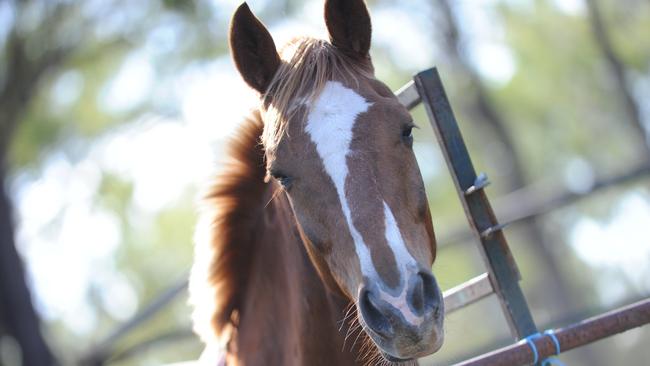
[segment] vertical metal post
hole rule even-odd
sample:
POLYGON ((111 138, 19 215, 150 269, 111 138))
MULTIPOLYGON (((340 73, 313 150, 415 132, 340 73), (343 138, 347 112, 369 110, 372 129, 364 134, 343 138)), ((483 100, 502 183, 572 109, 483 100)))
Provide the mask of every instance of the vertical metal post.
POLYGON ((452 176, 466 215, 471 226, 481 242, 481 251, 492 280, 492 284, 501 304, 512 334, 517 339, 536 333, 536 327, 518 282, 521 277, 502 231, 502 227, 498 223, 480 181, 477 176, 437 70, 433 68, 414 75, 414 79, 416 87, 424 105, 452 176))

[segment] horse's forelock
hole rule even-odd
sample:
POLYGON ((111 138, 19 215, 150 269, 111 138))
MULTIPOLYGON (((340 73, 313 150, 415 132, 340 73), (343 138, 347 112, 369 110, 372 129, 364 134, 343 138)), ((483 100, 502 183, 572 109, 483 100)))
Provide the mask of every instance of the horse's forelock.
POLYGON ((355 83, 359 76, 371 77, 373 72, 371 65, 347 56, 326 40, 305 37, 301 37, 293 40, 283 47, 280 52, 282 63, 262 100, 262 115, 264 122, 264 130, 262 141, 268 156, 272 157, 273 153, 287 130, 287 125, 297 112, 303 107, 309 108, 320 94, 328 81, 335 80, 343 80, 355 83))

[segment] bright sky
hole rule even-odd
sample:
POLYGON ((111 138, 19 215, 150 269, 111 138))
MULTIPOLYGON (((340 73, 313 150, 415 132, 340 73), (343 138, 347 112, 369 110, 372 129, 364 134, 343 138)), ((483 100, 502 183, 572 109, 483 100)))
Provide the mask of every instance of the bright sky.
POLYGON ((571 230, 570 241, 572 247, 578 256, 597 270, 596 286, 602 303, 610 306, 625 300, 631 289, 634 293, 645 294, 650 293, 650 239, 647 229, 650 219, 650 196, 639 191, 631 191, 623 196, 619 202, 613 208, 608 218, 603 221, 588 217, 581 218, 571 230))
MULTIPOLYGON (((144 117, 136 123, 122 127, 104 137, 92 149, 86 158, 74 164, 58 155, 48 157, 43 175, 37 178, 17 177, 14 188, 19 217, 18 242, 28 262, 29 273, 34 286, 39 311, 50 319, 61 318, 78 334, 92 333, 96 319, 85 295, 90 286, 103 287, 112 298, 101 298, 111 314, 121 320, 133 315, 138 303, 131 283, 115 269, 113 254, 120 243, 120 227, 117 217, 91 203, 100 183, 100 169, 133 180, 136 211, 149 215, 178 200, 186 190, 203 182, 214 171, 223 139, 231 133, 244 114, 256 104, 255 94, 242 83, 228 56, 207 64, 193 65, 178 75, 175 94, 180 96, 181 115, 179 119, 144 117)), ((607 282, 606 274, 615 271, 622 273, 642 291, 650 291, 650 283, 642 280, 650 277, 650 243, 646 228, 650 220, 650 198, 635 191, 624 197, 612 211, 610 218, 604 222, 585 217, 572 229, 571 245, 579 256, 589 264, 604 269, 601 296, 604 302, 614 301, 623 294, 621 285, 607 282)), ((472 38, 469 51, 479 72, 486 78, 498 84, 506 84, 517 69, 517 63, 507 46, 503 44, 503 31, 489 17, 494 1, 482 1, 478 7, 472 0, 460 1, 466 28, 472 38)), ((429 42, 419 29, 423 25, 411 20, 404 7, 384 7, 373 9, 374 43, 391 46, 392 60, 415 70, 433 65, 433 55, 421 51, 429 42)), ((129 56, 112 82, 107 87, 100 100, 102 107, 111 110, 122 110, 147 97, 156 79, 148 53, 140 51, 129 56)), ((302 16, 277 24, 272 30, 278 44, 299 33, 323 34, 321 4, 313 1, 307 5, 302 16)), ((60 90, 53 94, 55 103, 63 105, 75 101, 84 80, 73 72, 62 75, 60 90)), ((566 12, 582 11, 581 0, 557 1, 566 12)), ((434 153, 420 149, 418 160, 430 161, 434 153)), ((240 1, 214 0, 215 6, 233 6, 240 1)), ((251 6, 255 8, 266 1, 252 1, 251 6)))

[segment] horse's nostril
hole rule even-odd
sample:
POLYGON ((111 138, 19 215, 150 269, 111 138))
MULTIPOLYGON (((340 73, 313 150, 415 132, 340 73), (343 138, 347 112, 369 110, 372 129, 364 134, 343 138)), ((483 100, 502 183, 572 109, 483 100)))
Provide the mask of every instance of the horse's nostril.
POLYGON ((424 281, 422 279, 421 275, 416 277, 416 278, 412 286, 410 297, 410 304, 412 308, 416 313, 421 314, 423 310, 425 301, 424 285, 424 281))
POLYGON ((392 327, 388 319, 371 299, 372 295, 370 291, 365 289, 360 292, 359 301, 359 307, 365 324, 374 332, 382 337, 389 338, 392 333, 392 327))
POLYGON ((418 277, 421 279, 422 294, 423 300, 423 308, 426 310, 430 310, 435 318, 439 318, 441 315, 441 294, 435 279, 431 273, 424 272, 420 272, 418 277))
POLYGON ((440 306, 436 306, 434 310, 434 318, 436 318, 436 319, 440 318, 441 313, 441 309, 440 306))

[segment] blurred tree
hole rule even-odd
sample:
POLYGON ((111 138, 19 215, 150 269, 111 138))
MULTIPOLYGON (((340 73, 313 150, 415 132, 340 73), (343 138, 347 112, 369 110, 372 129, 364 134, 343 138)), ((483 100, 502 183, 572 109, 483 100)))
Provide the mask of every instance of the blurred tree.
MULTIPOLYGON (((0 212, 0 320, 0 329, 16 339, 21 349, 22 358, 25 365, 44 365, 55 364, 54 358, 41 334, 39 320, 34 310, 26 284, 24 268, 15 246, 11 202, 7 190, 8 174, 12 169, 36 164, 46 150, 69 139, 63 132, 70 129, 68 116, 62 116, 62 123, 55 124, 55 130, 41 121, 55 119, 55 115, 38 100, 43 98, 42 90, 50 86, 54 75, 62 73, 65 67, 71 66, 93 68, 97 59, 116 51, 133 47, 129 43, 130 36, 124 28, 118 32, 100 37, 96 35, 97 28, 102 26, 102 7, 111 8, 124 5, 118 1, 102 4, 93 12, 89 11, 90 5, 64 1, 10 1, 1 3, 4 17, 8 22, 8 31, 2 42, 2 62, 0 66, 0 212), (85 58, 86 66, 78 63, 85 58), (17 130, 19 136, 12 140, 17 130), (35 111, 34 104, 40 108, 35 111), (36 122, 36 128, 30 128, 36 122)), ((192 12, 191 2, 164 2, 171 11, 192 12)), ((136 34, 140 32, 138 25, 129 30, 136 34)), ((157 7, 156 2, 149 2, 149 7, 157 7)), ((103 129, 95 129, 95 133, 100 133, 103 129)), ((82 122, 79 129, 86 127, 82 122)))
MULTIPOLYGON (((26 284, 25 275, 22 263, 15 246, 11 202, 7 193, 7 155, 11 138, 20 121, 23 117, 44 78, 63 63, 75 46, 69 43, 57 44, 52 37, 58 33, 67 13, 69 5, 59 4, 44 4, 49 8, 41 22, 41 28, 28 34, 18 27, 12 28, 3 46, 3 61, 0 88, 0 257, 3 261, 0 265, 0 311, 0 327, 16 340, 21 349, 21 357, 25 365, 48 365, 55 364, 54 358, 41 334, 39 320, 33 308, 30 294, 26 284)), ((11 2, 10 5, 16 12, 33 5, 28 2, 11 2)))
MULTIPOLYGON (((53 356, 41 333, 40 326, 40 321, 33 307, 30 292, 26 283, 23 263, 16 250, 14 240, 13 219, 10 201, 4 184, 0 184, 0 336, 8 336, 15 339, 20 348, 19 353, 24 365, 51 365, 55 364, 53 356)), ((4 167, 0 165, 0 178, 4 178, 4 167)))
POLYGON ((642 120, 640 108, 633 94, 632 88, 630 84, 624 64, 619 57, 612 44, 609 33, 608 28, 605 24, 598 0, 586 0, 586 4, 589 12, 589 21, 591 26, 594 39, 608 65, 612 79, 613 79, 628 117, 628 119, 635 131, 635 135, 639 140, 639 147, 640 155, 645 157, 645 160, 650 160, 650 140, 646 129, 642 120))

